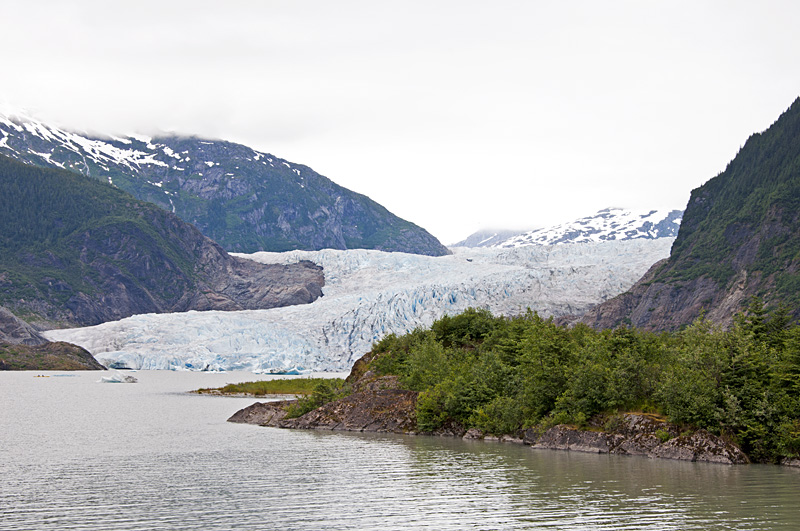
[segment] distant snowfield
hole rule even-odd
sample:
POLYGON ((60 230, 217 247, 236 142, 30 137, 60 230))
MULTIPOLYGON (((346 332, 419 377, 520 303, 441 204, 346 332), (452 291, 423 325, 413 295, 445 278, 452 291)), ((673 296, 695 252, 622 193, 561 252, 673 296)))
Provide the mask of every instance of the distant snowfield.
POLYGON ((616 240, 645 239, 655 239, 677 236, 683 212, 679 210, 645 210, 614 208, 606 208, 591 216, 543 229, 538 229, 514 236, 498 243, 493 243, 492 247, 509 248, 533 245, 549 245, 569 243, 597 243, 616 240))
POLYGON ((136 369, 268 371, 296 367, 318 371, 345 371, 379 339, 390 333, 402 334, 419 327, 426 327, 445 314, 453 315, 469 307, 487 308, 497 315, 513 316, 525 312, 528 307, 544 316, 577 314, 628 289, 653 263, 668 256, 674 238, 594 243, 520 247, 511 249, 483 248, 456 248, 453 255, 438 257, 364 250, 333 250, 237 255, 264 263, 290 263, 306 259, 323 266, 326 282, 322 297, 311 304, 272 309, 231 312, 214 311, 140 315, 91 327, 49 331, 44 334, 48 339, 75 343, 87 349, 104 365, 119 362, 136 369))

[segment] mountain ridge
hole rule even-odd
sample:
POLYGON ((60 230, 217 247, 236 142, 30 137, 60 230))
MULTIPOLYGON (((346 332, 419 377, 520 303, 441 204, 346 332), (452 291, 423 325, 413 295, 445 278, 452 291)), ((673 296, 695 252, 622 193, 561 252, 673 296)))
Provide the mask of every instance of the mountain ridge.
POLYGON ((651 329, 675 329, 690 323, 702 315, 724 326, 730 326, 736 313, 744 310, 754 296, 773 308, 784 304, 793 318, 800 318, 800 97, 765 131, 751 135, 725 170, 692 192, 670 257, 656 265, 628 291, 588 312, 580 320, 585 323, 604 328, 627 325, 651 329))
POLYGON ((309 168, 239 144, 187 135, 136 135, 103 137, 70 132, 24 115, 11 116, 0 113, 0 153, 35 165, 70 170, 107 182, 175 214, 230 251, 242 252, 363 248, 439 256, 449 253, 447 248, 425 230, 396 216, 368 197, 340 186, 309 168))
POLYGON ((683 211, 676 209, 669 210, 661 209, 629 209, 610 207, 600 210, 591 216, 587 216, 568 222, 528 231, 502 230, 482 230, 471 235, 453 246, 511 248, 532 245, 556 245, 570 243, 594 243, 606 241, 640 239, 652 239, 677 236, 683 211))

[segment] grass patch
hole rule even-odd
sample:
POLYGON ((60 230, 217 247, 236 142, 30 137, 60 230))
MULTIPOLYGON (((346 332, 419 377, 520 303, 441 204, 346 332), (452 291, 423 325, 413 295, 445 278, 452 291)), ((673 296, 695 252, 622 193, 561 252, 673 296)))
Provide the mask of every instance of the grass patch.
POLYGON ((292 379, 280 379, 230 384, 220 388, 207 388, 199 389, 195 392, 201 394, 228 395, 245 395, 256 396, 279 395, 301 395, 306 396, 312 394, 320 383, 332 384, 338 388, 344 384, 344 380, 340 378, 294 378, 292 379))

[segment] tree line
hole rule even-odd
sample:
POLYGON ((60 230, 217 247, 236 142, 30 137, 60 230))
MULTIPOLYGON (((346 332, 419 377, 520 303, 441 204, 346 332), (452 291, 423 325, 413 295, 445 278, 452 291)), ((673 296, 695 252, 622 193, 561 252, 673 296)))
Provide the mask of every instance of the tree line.
POLYGON ((580 324, 569 329, 530 311, 515 318, 495 317, 485 310, 470 309, 459 315, 442 317, 428 329, 419 329, 402 336, 390 335, 373 345, 374 358, 370 368, 379 374, 397 374, 404 387, 420 392, 416 408, 419 431, 433 431, 451 423, 493 434, 513 434, 530 427, 542 430, 557 424, 572 424, 584 427, 599 417, 612 418, 615 413, 635 411, 660 414, 687 430, 704 428, 739 445, 754 462, 774 462, 800 454, 800 328, 782 307, 768 312, 760 301, 753 300, 746 312, 740 313, 731 329, 725 330, 702 317, 682 331, 657 333, 624 327, 599 331, 580 324))

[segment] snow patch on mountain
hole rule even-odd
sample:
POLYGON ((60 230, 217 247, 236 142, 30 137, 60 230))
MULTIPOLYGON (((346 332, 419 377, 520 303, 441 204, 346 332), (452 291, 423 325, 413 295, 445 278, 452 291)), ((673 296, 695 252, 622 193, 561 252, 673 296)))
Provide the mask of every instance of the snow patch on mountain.
MULTIPOLYGON (((113 164, 123 166, 137 173, 142 165, 169 167, 167 163, 155 157, 169 155, 167 147, 157 144, 150 144, 150 137, 132 136, 125 138, 111 137, 107 140, 90 138, 84 135, 68 131, 46 123, 28 115, 21 111, 13 113, 0 109, 0 129, 6 135, 12 129, 19 133, 27 132, 30 136, 41 141, 50 151, 45 154, 29 149, 28 153, 40 156, 48 165, 57 165, 63 169, 64 165, 50 158, 56 150, 61 149, 72 152, 84 159, 88 158, 99 165, 113 164), (164 155, 155 151, 164 149, 164 155), (138 147, 126 147, 133 146, 135 140, 138 147), (150 153, 141 149, 149 149, 150 153), (146 137, 148 142, 142 142, 146 137)), ((9 145, 3 145, 7 150, 17 153, 21 153, 9 145)), ((74 170, 81 171, 85 168, 78 165, 74 170)))
POLYGON ((510 238, 494 245, 494 247, 509 248, 531 245, 547 245, 569 243, 585 243, 621 240, 671 238, 676 237, 682 217, 682 210, 641 210, 614 208, 599 210, 595 215, 547 228, 534 230, 510 238))
POLYGON ((653 263, 668 256, 673 238, 551 246, 529 246, 505 249, 456 249, 453 255, 437 257, 364 250, 332 250, 240 255, 263 263, 290 263, 308 259, 324 267, 326 282, 322 297, 311 304, 265 310, 230 312, 196 312, 138 315, 92 327, 46 332, 47 339, 72 342, 89 350, 102 364, 118 364, 137 369, 194 369, 267 371, 294 367, 333 371, 346 370, 379 339, 390 333, 402 334, 428 325, 445 314, 455 314, 469 307, 486 308, 498 315, 518 315, 529 307, 546 317, 583 313, 591 306, 627 290, 653 263))

